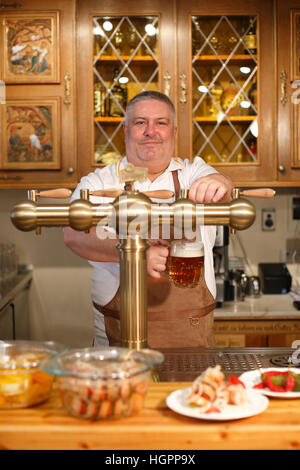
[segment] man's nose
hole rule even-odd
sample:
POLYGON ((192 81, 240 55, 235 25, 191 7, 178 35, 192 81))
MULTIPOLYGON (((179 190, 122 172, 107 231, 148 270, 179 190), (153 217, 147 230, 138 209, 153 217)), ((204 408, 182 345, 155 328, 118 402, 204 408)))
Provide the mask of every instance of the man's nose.
POLYGON ((145 135, 152 136, 156 134, 156 127, 154 123, 148 122, 146 126, 144 131, 145 135))

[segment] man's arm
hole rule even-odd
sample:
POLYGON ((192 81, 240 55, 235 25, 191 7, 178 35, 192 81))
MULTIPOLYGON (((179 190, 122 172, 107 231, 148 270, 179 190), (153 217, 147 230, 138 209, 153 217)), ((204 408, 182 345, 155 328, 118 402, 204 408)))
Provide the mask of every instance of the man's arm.
POLYGON ((118 237, 113 239, 109 238, 102 239, 97 236, 96 227, 92 227, 88 233, 75 230, 70 227, 64 227, 64 244, 76 254, 83 258, 93 261, 100 262, 120 262, 119 250, 116 245, 119 243, 118 237))
POLYGON ((230 178, 219 173, 213 173, 207 176, 201 177, 194 181, 191 186, 189 192, 189 198, 194 201, 198 203, 230 202, 232 199, 233 183, 230 178))

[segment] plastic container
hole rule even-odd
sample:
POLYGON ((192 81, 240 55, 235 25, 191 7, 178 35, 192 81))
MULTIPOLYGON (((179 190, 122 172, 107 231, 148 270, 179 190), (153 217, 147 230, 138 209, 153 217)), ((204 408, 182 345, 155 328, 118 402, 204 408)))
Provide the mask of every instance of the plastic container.
POLYGON ((160 352, 146 349, 139 351, 122 348, 88 348, 79 350, 72 350, 43 361, 40 367, 45 371, 57 377, 57 383, 62 402, 68 413, 75 417, 84 419, 97 420, 129 416, 140 411, 143 407, 150 379, 151 369, 163 361, 163 356, 160 352))
POLYGON ((0 341, 0 409, 26 408, 42 402, 48 399, 50 395, 53 381, 53 377, 40 369, 40 364, 41 360, 54 355, 66 349, 64 345, 54 342, 17 341, 0 341))

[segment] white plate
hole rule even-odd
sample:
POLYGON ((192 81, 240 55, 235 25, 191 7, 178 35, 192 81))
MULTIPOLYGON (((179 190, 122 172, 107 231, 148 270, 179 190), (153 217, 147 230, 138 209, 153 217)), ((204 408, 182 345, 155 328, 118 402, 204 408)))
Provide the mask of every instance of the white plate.
POLYGON ((186 404, 186 398, 192 388, 185 388, 173 392, 166 398, 167 406, 174 411, 185 416, 200 419, 214 421, 219 421, 234 420, 248 417, 256 415, 264 411, 268 405, 268 399, 260 393, 255 390, 247 389, 247 394, 249 402, 247 405, 243 406, 228 405, 226 409, 221 412, 207 413, 201 412, 198 408, 190 406, 186 404))
MULTIPOLYGON (((260 377, 261 372, 270 371, 277 371, 284 372, 288 370, 287 368, 279 368, 273 367, 275 368, 263 368, 259 370, 255 370, 246 372, 242 374, 239 378, 245 385, 247 387, 253 389, 253 385, 254 386, 261 382, 261 375, 260 377)), ((300 398, 300 392, 276 392, 272 391, 267 388, 262 389, 254 389, 265 395, 270 397, 283 398, 300 398)), ((298 374, 300 373, 299 369, 295 368, 289 368, 290 371, 298 374)))

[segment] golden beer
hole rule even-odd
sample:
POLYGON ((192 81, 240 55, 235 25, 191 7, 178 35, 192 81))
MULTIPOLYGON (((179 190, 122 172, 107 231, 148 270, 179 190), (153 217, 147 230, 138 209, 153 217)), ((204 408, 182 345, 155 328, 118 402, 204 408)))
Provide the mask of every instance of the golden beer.
POLYGON ((178 287, 187 287, 191 288, 195 287, 199 284, 200 280, 204 274, 204 248, 202 242, 186 242, 173 242, 171 246, 167 266, 167 271, 169 279, 178 287))

